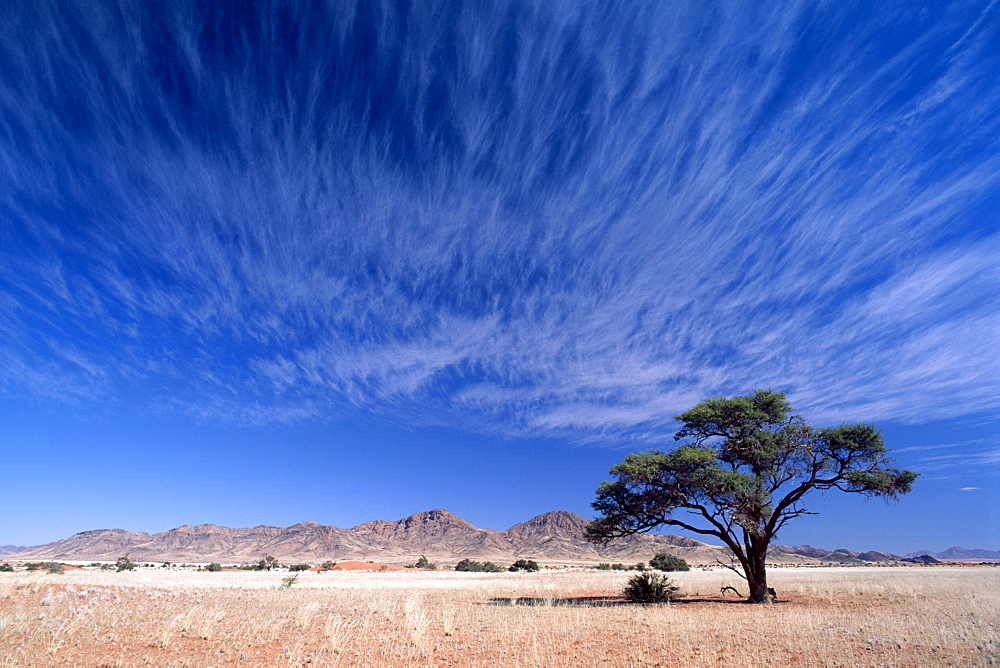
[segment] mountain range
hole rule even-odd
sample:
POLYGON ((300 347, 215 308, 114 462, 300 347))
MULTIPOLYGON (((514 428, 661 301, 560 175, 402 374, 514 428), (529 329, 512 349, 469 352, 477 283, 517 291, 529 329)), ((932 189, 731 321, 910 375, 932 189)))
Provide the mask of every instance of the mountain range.
MULTIPOLYGON (((4 557, 25 560, 109 561, 125 555, 139 561, 254 563, 269 554, 285 563, 357 560, 391 564, 412 564, 422 555, 445 566, 466 558, 503 563, 523 558, 544 562, 591 564, 601 562, 633 563, 647 560, 659 552, 669 552, 694 564, 729 562, 727 549, 689 538, 672 535, 639 534, 618 539, 605 546, 588 543, 583 536, 587 519, 566 511, 548 512, 502 531, 479 528, 444 509, 418 513, 396 521, 370 521, 348 529, 308 522, 282 527, 263 525, 251 528, 230 528, 211 524, 184 526, 154 534, 113 529, 89 530, 46 545, 13 550, 4 557)), ((855 564, 875 562, 926 561, 925 554, 943 560, 986 558, 989 551, 954 548, 938 555, 923 552, 903 557, 887 553, 821 549, 808 546, 775 546, 768 555, 771 563, 831 563, 855 564)))
POLYGON ((421 555, 445 565, 465 558, 505 562, 522 558, 567 563, 624 562, 646 561, 658 552, 670 552, 695 563, 711 563, 724 556, 725 549, 681 536, 641 534, 620 539, 604 547, 586 542, 582 534, 588 520, 571 512, 557 511, 546 513, 501 531, 478 528, 450 512, 438 509, 415 514, 397 521, 370 521, 346 530, 309 521, 287 527, 261 526, 250 528, 230 528, 213 525, 184 526, 155 534, 129 532, 117 528, 85 531, 59 541, 31 548, 12 556, 20 560, 113 560, 125 554, 138 561, 171 561, 251 563, 269 554, 286 563, 293 561, 316 562, 327 560, 368 560, 390 564, 413 564, 421 555))
POLYGON ((0 545, 0 556, 21 552, 27 550, 34 548, 28 546, 8 545, 0 545))

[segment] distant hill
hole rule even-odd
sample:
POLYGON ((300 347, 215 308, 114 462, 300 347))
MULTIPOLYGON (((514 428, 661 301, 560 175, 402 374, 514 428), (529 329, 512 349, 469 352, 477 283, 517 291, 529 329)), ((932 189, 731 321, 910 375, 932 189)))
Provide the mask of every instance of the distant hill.
POLYGON ((917 557, 925 555, 931 556, 940 561, 967 561, 990 560, 1000 560, 1000 550, 972 549, 967 549, 959 547, 952 547, 940 552, 933 552, 928 550, 913 552, 906 555, 908 557, 917 557))
POLYGON ((374 560, 382 563, 411 564, 422 555, 446 565, 467 558, 505 562, 523 558, 562 563, 635 562, 648 560, 657 552, 668 551, 694 563, 711 563, 722 557, 725 550, 693 539, 670 535, 637 535, 617 540, 607 546, 592 545, 582 538, 587 519, 566 511, 547 512, 503 531, 482 529, 447 511, 441 509, 419 513, 397 521, 370 521, 349 529, 306 522, 287 527, 261 526, 235 529, 213 525, 185 526, 155 534, 133 533, 118 529, 91 530, 16 554, 19 560, 111 560, 126 554, 139 561, 192 561, 255 562, 265 555, 272 555, 283 561, 374 560))
POLYGON ((30 546, 4 545, 0 545, 0 556, 21 552, 27 550, 34 549, 30 546))

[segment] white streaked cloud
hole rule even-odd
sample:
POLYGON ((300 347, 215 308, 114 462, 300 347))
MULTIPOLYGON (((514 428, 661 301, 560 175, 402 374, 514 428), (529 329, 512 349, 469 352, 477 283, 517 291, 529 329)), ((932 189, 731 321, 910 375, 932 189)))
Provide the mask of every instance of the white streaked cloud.
POLYGON ((971 4, 928 17, 872 14, 851 27, 848 13, 803 3, 770 12, 639 3, 618 15, 539 5, 467 8, 459 18, 416 16, 404 38, 387 12, 366 56, 351 26, 365 22, 347 2, 313 19, 339 37, 319 40, 297 16, 299 50, 262 56, 199 45, 209 31, 192 6, 168 16, 158 30, 130 18, 120 39, 106 39, 98 16, 71 28, 65 15, 42 2, 0 34, 11 75, 0 82, 0 214, 7 220, 0 274, 0 381, 7 392, 30 392, 69 401, 137 401, 217 419, 263 422, 326 418, 357 410, 389 413, 401 420, 521 434, 558 433, 582 438, 655 437, 671 427, 671 416, 706 397, 768 387, 787 390, 795 406, 817 421, 892 420, 914 422, 989 412, 999 404, 996 361, 1000 315, 995 193, 1000 187, 1000 96, 992 82, 996 69, 995 30, 971 4), (910 39, 890 43, 886 29, 905 24, 910 39))

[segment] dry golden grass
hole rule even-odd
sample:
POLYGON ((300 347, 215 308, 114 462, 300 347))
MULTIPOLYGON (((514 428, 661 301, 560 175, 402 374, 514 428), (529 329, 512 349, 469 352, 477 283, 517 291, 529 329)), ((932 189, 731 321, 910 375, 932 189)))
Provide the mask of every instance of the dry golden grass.
POLYGON ((405 573, 306 573, 289 589, 280 589, 283 573, 79 572, 64 575, 0 574, 0 666, 71 664, 100 665, 214 665, 240 663, 259 665, 694 665, 754 665, 800 663, 812 665, 983 665, 1000 660, 1000 568, 910 568, 774 569, 770 578, 784 602, 756 607, 720 597, 721 586, 743 584, 729 571, 695 571, 673 575, 688 597, 684 602, 654 606, 625 605, 617 597, 628 574, 616 572, 552 572, 535 574, 405 573))

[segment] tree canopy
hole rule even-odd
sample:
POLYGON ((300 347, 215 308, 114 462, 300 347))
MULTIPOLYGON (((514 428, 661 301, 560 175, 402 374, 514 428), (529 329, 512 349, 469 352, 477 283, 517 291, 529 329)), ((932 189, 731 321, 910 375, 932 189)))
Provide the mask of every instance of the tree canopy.
POLYGON ((893 467, 880 432, 870 424, 850 424, 817 430, 793 413, 784 393, 758 389, 749 395, 708 399, 676 417, 682 424, 674 439, 689 441, 666 453, 656 450, 630 454, 610 471, 617 478, 600 485, 593 506, 601 515, 586 527, 588 540, 605 543, 615 538, 664 526, 676 526, 698 534, 717 537, 730 549, 741 568, 732 568, 748 580, 751 602, 770 601, 766 577, 766 553, 772 539, 789 520, 811 512, 801 502, 811 490, 834 490, 893 499, 910 491, 918 474, 893 467))

